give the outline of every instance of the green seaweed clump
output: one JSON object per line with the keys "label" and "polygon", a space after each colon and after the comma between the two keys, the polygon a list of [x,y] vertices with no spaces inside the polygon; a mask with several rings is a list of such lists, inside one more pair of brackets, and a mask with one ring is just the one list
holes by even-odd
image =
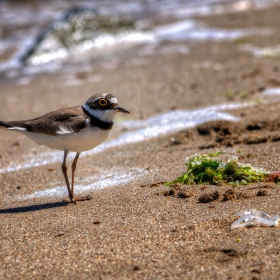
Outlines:
{"label": "green seaweed clump", "polygon": [[233,157],[226,162],[215,158],[217,156],[222,153],[217,151],[217,153],[205,155],[201,154],[197,154],[186,159],[187,172],[182,175],[173,181],[166,184],[169,185],[174,183],[193,184],[211,184],[216,185],[220,183],[227,183],[236,185],[243,184],[248,184],[253,182],[262,181],[265,177],[271,174],[263,169],[258,169],[253,167],[249,164],[245,164],[238,162],[238,157]]}

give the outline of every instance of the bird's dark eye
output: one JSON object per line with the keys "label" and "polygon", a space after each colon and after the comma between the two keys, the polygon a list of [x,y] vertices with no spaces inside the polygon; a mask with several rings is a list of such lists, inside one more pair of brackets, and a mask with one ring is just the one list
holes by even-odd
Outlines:
{"label": "bird's dark eye", "polygon": [[108,103],[109,102],[105,99],[103,98],[98,101],[98,102],[100,106],[106,106]]}

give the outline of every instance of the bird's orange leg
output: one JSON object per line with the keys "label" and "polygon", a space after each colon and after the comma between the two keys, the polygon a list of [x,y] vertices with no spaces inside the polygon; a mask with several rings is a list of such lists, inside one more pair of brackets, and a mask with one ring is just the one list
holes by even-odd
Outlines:
{"label": "bird's orange leg", "polygon": [[68,150],[65,150],[64,153],[64,157],[62,167],[61,165],[62,170],[65,180],[67,187],[70,200],[72,201],[73,197],[70,186],[69,181],[67,174],[67,170],[66,161],[68,153]]}
{"label": "bird's orange leg", "polygon": [[74,184],[75,172],[77,163],[80,153],[81,152],[77,152],[74,160],[72,164],[72,177],[71,194],[71,198],[70,196],[71,202],[81,201],[88,200],[92,199],[90,195],[83,197],[75,197],[74,194]]}

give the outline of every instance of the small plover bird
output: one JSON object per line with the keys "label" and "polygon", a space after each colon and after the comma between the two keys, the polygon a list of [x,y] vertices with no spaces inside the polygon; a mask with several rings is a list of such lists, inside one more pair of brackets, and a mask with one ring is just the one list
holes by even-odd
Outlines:
{"label": "small plover bird", "polygon": [[[62,169],[71,202],[89,200],[91,196],[79,197],[74,197],[74,176],[77,162],[81,152],[93,149],[104,141],[107,137],[114,123],[114,118],[117,112],[129,113],[129,111],[118,105],[117,100],[113,95],[106,93],[92,95],[83,105],[60,109],[30,120],[0,122],[0,127],[5,129],[22,133],[38,144],[47,146],[51,148],[64,151],[64,155]],[[69,152],[77,152],[72,165],[72,180],[71,187],[67,174],[66,159]]]}

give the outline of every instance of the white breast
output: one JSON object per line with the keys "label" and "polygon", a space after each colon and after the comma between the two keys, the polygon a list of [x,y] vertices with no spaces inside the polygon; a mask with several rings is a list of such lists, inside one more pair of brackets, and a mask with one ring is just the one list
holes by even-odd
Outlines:
{"label": "white breast", "polygon": [[80,152],[90,150],[94,148],[100,144],[105,141],[108,136],[110,130],[101,130],[97,128],[92,128],[88,127],[78,133],[74,133],[55,136],[53,136],[25,131],[20,131],[28,137],[35,142],[40,145],[44,145],[54,149],[61,150],[66,150],[76,152]]}

